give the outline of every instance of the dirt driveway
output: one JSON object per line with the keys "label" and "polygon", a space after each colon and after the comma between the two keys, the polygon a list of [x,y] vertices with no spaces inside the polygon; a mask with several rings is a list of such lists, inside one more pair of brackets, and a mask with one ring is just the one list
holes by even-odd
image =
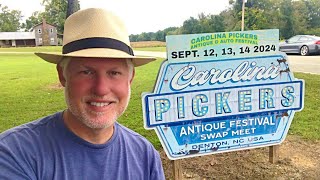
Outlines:
{"label": "dirt driveway", "polygon": [[[199,157],[184,159],[181,160],[183,171],[183,179],[193,180],[216,179],[263,179],[270,180],[274,179],[277,180],[298,179],[315,180],[320,179],[320,141],[313,142],[302,139],[298,136],[288,135],[285,141],[280,145],[280,150],[279,161],[274,164],[269,163],[269,148],[267,147],[241,151],[224,153]],[[173,179],[172,165],[172,161],[168,160],[168,159],[163,151],[161,151],[162,160],[164,165],[166,179]]]}

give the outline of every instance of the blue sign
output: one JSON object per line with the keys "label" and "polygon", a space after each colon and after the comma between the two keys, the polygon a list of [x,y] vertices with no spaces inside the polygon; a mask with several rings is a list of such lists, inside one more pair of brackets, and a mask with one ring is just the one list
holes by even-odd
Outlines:
{"label": "blue sign", "polygon": [[161,66],[155,88],[153,93],[143,93],[142,100],[145,128],[155,130],[169,158],[176,159],[197,156],[279,144],[284,140],[287,133],[295,112],[303,109],[304,95],[304,81],[295,79],[290,69],[287,57],[284,53],[278,52],[278,30],[264,30],[260,31],[230,32],[207,34],[180,35],[167,37],[167,59]]}

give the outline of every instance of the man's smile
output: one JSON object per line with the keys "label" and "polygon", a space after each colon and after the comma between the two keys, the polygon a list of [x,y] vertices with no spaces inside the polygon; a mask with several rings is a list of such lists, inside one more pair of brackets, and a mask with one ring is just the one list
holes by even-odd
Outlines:
{"label": "man's smile", "polygon": [[107,106],[112,103],[110,102],[89,102],[90,105],[100,107]]}

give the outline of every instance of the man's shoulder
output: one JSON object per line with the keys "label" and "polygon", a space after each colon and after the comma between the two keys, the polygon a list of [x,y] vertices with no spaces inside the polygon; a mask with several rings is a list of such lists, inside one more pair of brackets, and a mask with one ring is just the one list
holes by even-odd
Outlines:
{"label": "man's shoulder", "polygon": [[36,120],[17,126],[0,133],[0,143],[2,140],[2,142],[7,140],[14,139],[14,138],[19,140],[19,138],[34,136],[38,136],[41,131],[45,131],[45,130],[48,126],[52,126],[53,119],[58,119],[61,114],[61,112],[59,112]]}

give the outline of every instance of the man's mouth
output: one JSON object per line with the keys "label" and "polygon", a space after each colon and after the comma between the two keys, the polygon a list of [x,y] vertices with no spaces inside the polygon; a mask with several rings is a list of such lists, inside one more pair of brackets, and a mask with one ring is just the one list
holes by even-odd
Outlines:
{"label": "man's mouth", "polygon": [[110,102],[89,102],[89,104],[93,106],[100,107],[108,106],[108,105],[112,103]]}

